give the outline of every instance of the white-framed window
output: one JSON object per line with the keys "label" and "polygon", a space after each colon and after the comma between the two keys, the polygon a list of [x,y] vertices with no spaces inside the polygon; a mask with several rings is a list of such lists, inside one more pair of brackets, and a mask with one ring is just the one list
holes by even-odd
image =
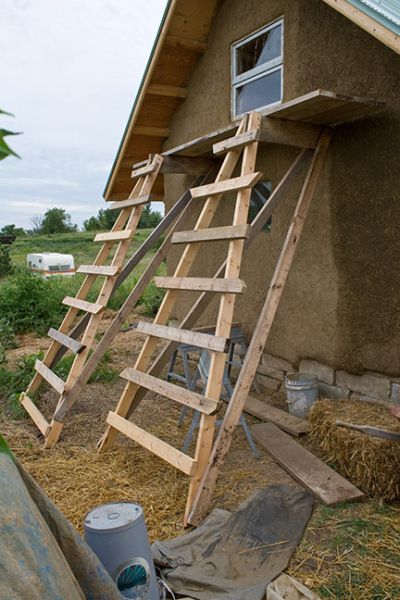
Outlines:
{"label": "white-framed window", "polygon": [[283,17],[233,44],[231,48],[232,82],[232,117],[236,118],[250,111],[264,108],[282,102],[283,78]]}

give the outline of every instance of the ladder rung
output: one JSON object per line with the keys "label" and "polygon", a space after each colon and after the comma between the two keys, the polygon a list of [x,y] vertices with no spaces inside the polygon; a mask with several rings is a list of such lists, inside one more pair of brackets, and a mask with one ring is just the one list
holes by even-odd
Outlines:
{"label": "ladder rung", "polygon": [[65,384],[63,380],[61,379],[43,363],[39,360],[36,360],[35,365],[35,369],[43,379],[45,379],[60,395],[64,393]]}
{"label": "ladder rung", "polygon": [[165,339],[185,344],[189,344],[212,351],[221,352],[226,352],[227,348],[228,340],[225,338],[198,332],[146,322],[139,321],[137,325],[137,330],[148,335]]}
{"label": "ladder rung", "polygon": [[209,415],[214,413],[218,406],[218,401],[208,398],[196,393],[165,381],[133,368],[127,368],[121,373],[121,377],[131,382],[139,385],[158,394],[165,396],[181,404],[188,406],[193,409]]}
{"label": "ladder rung", "polygon": [[82,265],[77,269],[77,273],[80,273],[88,275],[110,276],[111,277],[116,275],[119,271],[119,267],[115,266],[91,265]]}
{"label": "ladder rung", "polygon": [[46,419],[39,410],[28,395],[23,392],[20,397],[20,401],[23,406],[34,422],[42,434],[46,437],[51,429],[50,425]]}
{"label": "ladder rung", "polygon": [[244,146],[259,140],[261,132],[260,129],[257,129],[238,135],[232,137],[217,143],[213,145],[213,153],[218,156],[232,150],[237,150],[243,148]]}
{"label": "ladder rung", "polygon": [[247,239],[249,232],[249,225],[239,225],[235,226],[228,226],[209,228],[187,231],[182,231],[174,233],[172,239],[172,243],[175,244],[198,243],[206,241],[216,241],[238,239]]}
{"label": "ladder rung", "polygon": [[146,176],[154,172],[157,167],[157,163],[152,162],[148,165],[135,169],[131,172],[131,178],[135,179],[144,176]]}
{"label": "ladder rung", "polygon": [[130,198],[112,203],[109,209],[113,210],[117,210],[134,206],[138,206],[144,204],[146,204],[152,201],[152,195],[148,194],[148,195],[139,196],[139,197]]}
{"label": "ladder rung", "polygon": [[261,178],[263,176],[261,172],[257,172],[237,177],[189,189],[192,197],[193,198],[206,198],[210,196],[223,194],[227,192],[238,191],[248,188],[252,188]]}
{"label": "ladder rung", "polygon": [[120,231],[113,231],[102,233],[97,234],[94,239],[95,242],[99,242],[118,241],[126,240],[131,238],[134,232],[133,230],[129,229],[125,229]]}
{"label": "ladder rung", "polygon": [[192,458],[148,432],[137,426],[114,412],[109,412],[107,419],[107,423],[112,427],[147,449],[186,474],[190,476],[195,472],[197,464]]}
{"label": "ladder rung", "polygon": [[78,354],[84,350],[86,346],[78,341],[51,327],[48,332],[48,336],[55,341],[69,349],[74,353]]}
{"label": "ladder rung", "polygon": [[91,313],[92,314],[97,314],[106,308],[103,305],[86,301],[72,297],[67,296],[63,299],[62,303],[67,306]]}
{"label": "ladder rung", "polygon": [[155,282],[156,286],[162,288],[206,292],[229,293],[234,293],[239,294],[244,292],[247,288],[245,282],[239,279],[209,278],[183,277],[155,277]]}

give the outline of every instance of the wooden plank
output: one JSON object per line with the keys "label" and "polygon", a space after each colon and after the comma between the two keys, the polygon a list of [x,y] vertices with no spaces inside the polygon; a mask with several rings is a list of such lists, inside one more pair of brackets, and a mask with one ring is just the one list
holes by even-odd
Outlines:
{"label": "wooden plank", "polygon": [[192,458],[168,444],[152,434],[146,431],[120,416],[114,412],[110,411],[107,418],[107,423],[114,428],[131,439],[158,456],[184,473],[190,476],[195,468],[195,462]]}
{"label": "wooden plank", "polygon": [[217,143],[213,145],[213,153],[217,156],[225,153],[232,150],[241,150],[244,146],[259,140],[261,132],[259,128],[255,130],[249,131],[239,135],[236,135],[232,137]]}
{"label": "wooden plank", "polygon": [[101,276],[112,277],[118,274],[119,268],[118,266],[93,265],[92,265],[82,265],[77,269],[77,273],[81,273],[83,274]]}
{"label": "wooden plank", "polygon": [[154,200],[153,196],[150,194],[148,194],[143,196],[125,199],[126,200],[120,200],[112,203],[108,208],[112,210],[120,210],[126,208],[143,205],[143,204],[147,204]]}
{"label": "wooden plank", "polygon": [[250,227],[249,225],[238,225],[234,226],[226,226],[177,232],[173,235],[172,242],[174,244],[201,243],[207,241],[218,241],[238,239],[247,239]]}
{"label": "wooden plank", "polygon": [[171,97],[186,98],[187,94],[187,88],[179,86],[175,86],[162,84],[153,84],[155,83],[149,85],[146,92],[147,94],[164,96]]}
{"label": "wooden plank", "polygon": [[85,349],[85,345],[82,344],[78,341],[59,331],[51,327],[48,332],[48,336],[73,352],[77,354],[81,352]]}
{"label": "wooden plank", "polygon": [[131,176],[132,179],[137,179],[137,178],[146,176],[154,172],[156,168],[156,164],[152,162],[149,165],[149,162],[147,158],[144,165],[132,171]]}
{"label": "wooden plank", "polygon": [[204,414],[212,414],[218,409],[218,400],[214,400],[188,390],[187,389],[165,381],[133,368],[125,368],[119,376],[129,381],[138,385],[193,409],[199,411]]}
{"label": "wooden plank", "polygon": [[256,441],[264,447],[284,469],[288,471],[295,479],[309,490],[318,498],[327,505],[333,505],[343,502],[347,502],[361,499],[364,495],[361,491],[298,443],[272,423],[261,423],[250,427],[252,434]]}
{"label": "wooden plank", "polygon": [[95,236],[94,241],[97,242],[121,241],[130,239],[135,232],[131,229],[124,229],[126,230],[109,231],[111,232],[100,233]]}
{"label": "wooden plank", "polygon": [[23,392],[20,397],[20,401],[23,406],[35,424],[42,434],[44,436],[46,436],[50,430],[50,426],[48,422],[33,402],[30,397]]}
{"label": "wooden plank", "polygon": [[35,369],[41,376],[44,380],[45,379],[61,396],[64,390],[65,386],[65,382],[61,379],[52,371],[44,364],[40,360],[36,360],[35,365]]}
{"label": "wooden plank", "polygon": [[199,332],[181,329],[179,328],[155,324],[147,322],[139,321],[137,324],[137,330],[142,333],[153,336],[173,341],[180,343],[193,345],[202,348],[209,350],[223,353],[227,351],[227,347],[228,339]]}
{"label": "wooden plank", "polygon": [[62,304],[80,310],[85,311],[92,314],[97,314],[104,310],[105,306],[95,303],[90,302],[76,298],[67,296],[62,300]]}
{"label": "wooden plank", "polygon": [[193,198],[201,199],[223,194],[227,192],[233,192],[251,188],[262,178],[263,174],[259,171],[254,173],[250,173],[246,175],[242,175],[239,177],[228,179],[211,184],[209,184],[195,188],[191,188],[191,194]]}
{"label": "wooden plank", "polygon": [[191,39],[178,36],[174,35],[167,35],[165,39],[165,45],[176,48],[180,48],[200,53],[204,53],[207,48],[207,44],[203,42],[196,39]]}
{"label": "wooden plank", "polygon": [[353,5],[347,0],[324,0],[324,2],[363,29],[400,55],[400,36],[386,27],[384,25]]}
{"label": "wooden plank", "polygon": [[309,210],[324,162],[331,138],[331,132],[327,129],[322,134],[316,149],[298,200],[274,273],[249,346],[232,395],[216,438],[209,461],[193,501],[188,520],[191,524],[197,524],[201,522],[207,513],[219,474],[231,444],[233,432],[240,418],[253,381],[281,299],[285,285]]}
{"label": "wooden plank", "polygon": [[219,293],[228,293],[239,294],[244,292],[247,288],[245,282],[239,279],[226,279],[222,278],[218,279],[211,278],[191,277],[155,277],[154,279],[157,287],[169,289],[175,289],[193,291],[203,291]]}
{"label": "wooden plank", "polygon": [[244,411],[264,421],[271,422],[292,435],[297,436],[308,433],[311,429],[308,421],[292,415],[269,404],[267,402],[261,401],[251,396],[248,396],[245,403]]}
{"label": "wooden plank", "polygon": [[136,126],[133,131],[134,134],[138,135],[154,137],[167,138],[169,137],[169,129],[161,127],[143,126]]}

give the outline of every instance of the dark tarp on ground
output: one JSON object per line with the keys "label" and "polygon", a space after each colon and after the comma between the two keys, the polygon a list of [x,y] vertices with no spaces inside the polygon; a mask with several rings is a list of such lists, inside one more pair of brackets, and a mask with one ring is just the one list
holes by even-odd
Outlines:
{"label": "dark tarp on ground", "polygon": [[0,600],[121,600],[121,596],[109,575],[94,554],[63,515],[45,494],[28,473],[5,453],[0,453]]}
{"label": "dark tarp on ground", "polygon": [[152,546],[153,556],[157,564],[162,568],[163,576],[173,591],[200,600],[260,600],[265,598],[266,586],[286,568],[295,549],[300,541],[311,514],[314,500],[312,495],[306,491],[287,485],[273,485],[258,492],[234,513],[215,509],[200,527],[182,536],[165,543],[157,542]]}

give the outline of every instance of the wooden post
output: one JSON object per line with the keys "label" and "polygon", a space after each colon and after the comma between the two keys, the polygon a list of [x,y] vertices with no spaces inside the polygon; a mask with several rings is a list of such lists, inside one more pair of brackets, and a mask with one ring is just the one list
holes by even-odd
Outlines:
{"label": "wooden post", "polygon": [[188,522],[193,525],[198,525],[207,514],[220,470],[223,464],[231,443],[233,433],[241,414],[252,383],[277,310],[292,263],[322,168],[331,137],[331,131],[326,128],[321,135],[308,173],[274,273],[264,305],[258,321],[235,387],[211,453],[209,461],[195,495],[188,517]]}

